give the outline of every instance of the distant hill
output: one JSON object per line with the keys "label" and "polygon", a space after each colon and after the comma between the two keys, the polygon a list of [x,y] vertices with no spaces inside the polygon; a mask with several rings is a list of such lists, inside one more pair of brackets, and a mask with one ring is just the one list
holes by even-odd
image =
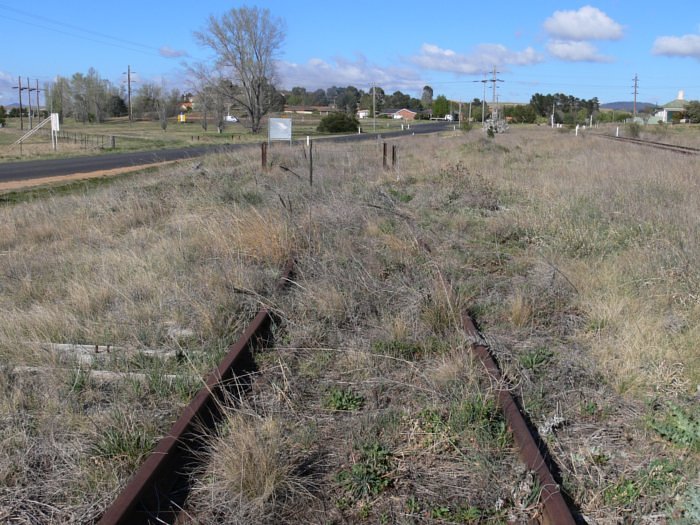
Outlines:
{"label": "distant hill", "polygon": [[[634,101],[619,101],[617,102],[612,102],[603,104],[599,104],[601,109],[605,109],[622,111],[633,112],[634,108]],[[637,102],[637,111],[642,111],[648,108],[652,108],[656,107],[656,104],[649,103],[645,102]]]}

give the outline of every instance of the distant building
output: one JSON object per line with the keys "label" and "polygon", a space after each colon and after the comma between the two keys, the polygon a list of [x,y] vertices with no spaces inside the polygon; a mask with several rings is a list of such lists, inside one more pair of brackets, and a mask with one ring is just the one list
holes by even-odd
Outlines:
{"label": "distant building", "polygon": [[677,99],[671,101],[661,106],[661,110],[656,113],[654,117],[659,117],[661,122],[669,123],[672,122],[675,114],[684,113],[688,102],[684,98],[684,90],[679,90]]}
{"label": "distant building", "polygon": [[417,114],[416,112],[405,108],[403,108],[393,113],[393,119],[415,120]]}
{"label": "distant building", "polygon": [[380,113],[377,114],[378,117],[382,117],[395,119],[416,120],[417,112],[410,110],[406,108],[400,109],[386,109]]}
{"label": "distant building", "polygon": [[357,111],[357,118],[360,119],[369,118],[370,114],[370,110],[366,109],[362,109],[362,110]]}
{"label": "distant building", "polygon": [[308,115],[315,114],[327,115],[334,109],[329,106],[316,106],[284,105],[284,113],[303,114],[301,115],[310,114]]}

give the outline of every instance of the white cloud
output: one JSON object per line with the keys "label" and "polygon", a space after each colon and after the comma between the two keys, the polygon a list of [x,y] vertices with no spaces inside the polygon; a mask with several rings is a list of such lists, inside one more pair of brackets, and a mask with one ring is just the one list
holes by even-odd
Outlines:
{"label": "white cloud", "polygon": [[167,58],[178,58],[188,56],[188,52],[181,50],[177,50],[173,49],[168,46],[163,46],[159,48],[159,52],[160,56]]}
{"label": "white cloud", "polygon": [[433,44],[423,44],[420,54],[408,58],[414,64],[429,70],[451,72],[461,74],[471,74],[482,73],[489,70],[494,66],[517,65],[528,65],[541,62],[544,58],[531,47],[529,47],[522,51],[512,51],[499,44],[482,44],[476,47],[473,53],[467,55],[459,54],[449,49],[443,49]]}
{"label": "white cloud", "polygon": [[610,62],[613,60],[609,57],[599,55],[596,47],[588,42],[560,40],[552,40],[547,45],[548,51],[554,56],[562,60],[576,62]]}
{"label": "white cloud", "polygon": [[659,55],[685,57],[690,57],[700,59],[700,35],[685,35],[680,37],[672,36],[666,36],[658,37],[655,41],[652,50],[652,54]]}
{"label": "white cloud", "polygon": [[548,34],[556,39],[580,41],[589,40],[617,40],[623,36],[623,27],[613,20],[606,14],[597,8],[587,5],[576,11],[555,11],[553,15],[544,22],[544,27]]}
{"label": "white cloud", "polygon": [[330,62],[317,58],[313,58],[302,64],[281,61],[277,63],[278,75],[284,87],[289,88],[297,86],[313,89],[330,87],[334,85],[343,86],[353,85],[359,88],[366,88],[375,83],[387,91],[402,90],[420,90],[425,83],[415,71],[402,68],[386,68],[368,63],[364,56],[360,55],[354,61],[339,57]]}

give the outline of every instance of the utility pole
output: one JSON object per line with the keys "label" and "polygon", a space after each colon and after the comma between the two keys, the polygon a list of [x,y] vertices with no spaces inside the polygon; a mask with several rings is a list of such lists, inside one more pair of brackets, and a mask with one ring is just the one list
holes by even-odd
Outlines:
{"label": "utility pole", "polygon": [[29,126],[30,130],[33,129],[33,118],[32,120],[33,114],[32,116],[33,111],[31,99],[31,93],[35,89],[30,87],[29,77],[27,77],[27,88],[26,88],[28,92],[28,106]]}
{"label": "utility pole", "polygon": [[36,79],[36,90],[35,88],[36,94],[37,114],[37,115],[40,121],[41,119],[40,106],[39,91],[40,93],[39,85],[39,81],[40,80]]}
{"label": "utility pole", "polygon": [[[503,80],[497,78],[497,71],[494,65],[493,72],[493,78],[489,81],[492,82],[493,94],[493,101],[495,112],[495,117],[498,118],[498,110],[496,105],[497,101],[496,88],[497,90],[497,82],[503,82]],[[492,120],[496,120],[494,117]]]}
{"label": "utility pole", "polygon": [[633,112],[633,117],[636,118],[637,116],[637,106],[638,84],[638,76],[636,73],[635,76],[633,80],[634,83],[633,88],[634,89],[633,93],[634,97]]}
{"label": "utility pole", "polygon": [[18,89],[19,99],[20,124],[20,130],[24,130],[23,123],[23,117],[22,94],[22,90],[27,89],[26,87],[22,88],[21,78],[22,77],[18,76],[18,86],[15,86],[14,89]]}
{"label": "utility pole", "polygon": [[372,88],[373,98],[373,112],[372,110],[373,118],[373,131],[376,132],[376,84],[373,84]]}
{"label": "utility pole", "polygon": [[127,88],[128,106],[128,110],[129,122],[133,121],[132,105],[131,98],[131,70],[129,64],[126,74],[127,74]]}

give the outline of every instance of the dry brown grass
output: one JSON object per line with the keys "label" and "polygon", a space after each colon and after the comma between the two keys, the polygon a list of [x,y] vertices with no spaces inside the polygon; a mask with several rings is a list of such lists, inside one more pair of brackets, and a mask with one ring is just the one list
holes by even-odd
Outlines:
{"label": "dry brown grass", "polygon": [[[120,462],[115,476],[108,475],[105,454],[95,463],[94,445],[105,436],[93,428],[114,429],[120,421],[155,421],[146,437],[160,433],[187,397],[187,388],[169,387],[159,378],[172,373],[198,378],[261,303],[277,312],[276,348],[256,355],[261,370],[245,412],[235,412],[211,445],[229,458],[205,473],[191,510],[193,521],[445,523],[464,521],[458,513],[477,512],[482,522],[525,521],[537,513],[537,489],[518,465],[493,406],[493,389],[469,354],[458,316],[468,308],[481,324],[506,376],[562,469],[563,484],[585,516],[601,523],[683,511],[682,497],[698,471],[698,455],[655,430],[670,401],[687,410],[700,380],[696,351],[700,275],[692,263],[700,254],[694,226],[698,207],[697,160],[541,128],[517,128],[490,141],[478,133],[406,138],[399,143],[400,164],[396,173],[381,170],[381,143],[314,144],[314,186],[307,182],[307,153],[301,147],[273,146],[271,171],[262,174],[253,155],[208,157],[200,170],[183,163],[178,169],[77,194],[45,198],[0,209],[0,315],[0,355],[12,364],[54,365],[38,344],[46,342],[103,343],[186,352],[185,363],[116,357],[104,365],[114,370],[146,372],[147,383],[98,386],[69,371],[52,379],[64,396],[48,400],[35,385],[5,369],[0,384],[7,394],[0,417],[9,424],[0,465],[19,465],[0,487],[0,507],[23,517],[18,487],[31,486],[37,495],[63,480],[54,469],[28,481],[37,450],[49,450],[50,463],[89,480],[36,499],[55,508],[56,522],[96,515],[124,481],[129,462]],[[297,271],[286,296],[272,291],[280,263],[294,251]],[[55,442],[35,441],[53,426],[62,430]],[[75,451],[72,466],[64,468],[58,449]],[[171,337],[173,327],[193,330],[185,341]],[[97,504],[79,496],[80,491],[105,494]],[[132,444],[127,457],[138,457],[142,447]],[[248,443],[242,456],[236,442]]]}
{"label": "dry brown grass", "polygon": [[[223,520],[229,523],[286,523],[290,509],[311,498],[311,493],[299,473],[303,457],[298,452],[291,429],[283,427],[283,423],[275,418],[260,417],[250,412],[237,411],[228,413],[220,429],[220,434],[210,441],[209,467],[203,477],[203,482],[196,488],[192,497],[190,513],[193,520],[198,523],[219,523]],[[202,516],[197,516],[199,507],[205,510]]]}

